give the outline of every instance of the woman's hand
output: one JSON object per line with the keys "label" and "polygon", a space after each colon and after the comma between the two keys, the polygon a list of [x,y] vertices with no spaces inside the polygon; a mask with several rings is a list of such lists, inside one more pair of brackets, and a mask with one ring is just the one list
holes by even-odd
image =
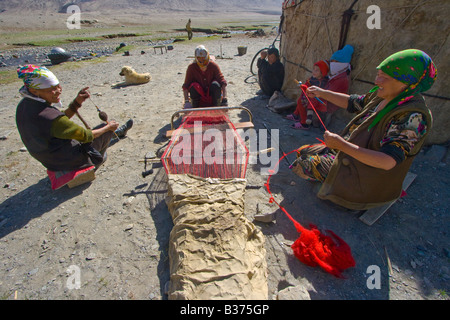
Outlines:
{"label": "woman's hand", "polygon": [[110,120],[112,121],[107,122],[107,124],[97,129],[92,130],[92,131],[94,138],[96,138],[104,134],[109,131],[114,131],[119,127],[119,123],[114,120]]}
{"label": "woman's hand", "polygon": [[119,127],[119,123],[114,120],[112,120],[107,123],[106,127],[108,130],[109,131],[114,131]]}
{"label": "woman's hand", "polygon": [[328,132],[330,131],[325,131],[324,136],[324,141],[328,148],[338,150],[342,150],[342,147],[346,142],[342,137],[334,133]]}
{"label": "woman's hand", "polygon": [[84,101],[90,97],[90,95],[89,90],[88,92],[89,87],[84,87],[86,88],[81,89],[78,94],[76,98],[75,99],[76,102],[81,106]]}
{"label": "woman's hand", "polygon": [[307,96],[311,98],[321,98],[341,108],[347,109],[346,108],[348,107],[348,103],[350,96],[347,94],[326,90],[322,88],[315,86],[310,86],[306,91]]}
{"label": "woman's hand", "polygon": [[67,110],[65,110],[65,113],[68,118],[72,118],[78,111],[82,104],[86,99],[90,97],[90,95],[89,90],[88,92],[89,87],[84,88],[78,92],[77,96],[70,104]]}
{"label": "woman's hand", "polygon": [[318,97],[318,98],[322,97],[323,93],[325,90],[319,87],[315,86],[311,86],[306,90],[306,94],[311,98]]}
{"label": "woman's hand", "polygon": [[336,134],[326,131],[324,134],[324,141],[328,148],[338,150],[347,154],[357,160],[369,166],[385,170],[390,170],[396,166],[396,161],[390,156],[382,152],[360,147],[343,139],[342,137]]}
{"label": "woman's hand", "polygon": [[267,55],[268,55],[268,51],[266,50],[262,50],[264,51],[261,51],[260,55],[261,59],[266,59]]}

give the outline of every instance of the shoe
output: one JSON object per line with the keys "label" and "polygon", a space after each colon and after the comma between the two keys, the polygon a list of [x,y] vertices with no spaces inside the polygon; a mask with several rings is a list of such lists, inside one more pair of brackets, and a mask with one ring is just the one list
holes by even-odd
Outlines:
{"label": "shoe", "polygon": [[133,120],[131,119],[129,119],[125,124],[119,127],[115,130],[116,135],[120,138],[121,138],[125,137],[127,132],[133,125]]}
{"label": "shoe", "polygon": [[285,119],[292,121],[298,122],[300,120],[299,117],[293,114],[290,114],[286,116]]}
{"label": "shoe", "polygon": [[303,125],[299,122],[297,122],[293,124],[292,123],[291,128],[298,130],[307,130],[311,127],[309,125],[303,124]]}

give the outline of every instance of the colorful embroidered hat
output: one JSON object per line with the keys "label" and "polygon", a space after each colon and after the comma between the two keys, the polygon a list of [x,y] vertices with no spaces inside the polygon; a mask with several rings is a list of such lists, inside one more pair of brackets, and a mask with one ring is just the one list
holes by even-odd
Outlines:
{"label": "colorful embroidered hat", "polygon": [[53,73],[45,67],[41,67],[33,65],[27,65],[22,67],[17,70],[18,76],[21,80],[22,79],[26,88],[41,89],[46,89],[58,85],[59,81]]}

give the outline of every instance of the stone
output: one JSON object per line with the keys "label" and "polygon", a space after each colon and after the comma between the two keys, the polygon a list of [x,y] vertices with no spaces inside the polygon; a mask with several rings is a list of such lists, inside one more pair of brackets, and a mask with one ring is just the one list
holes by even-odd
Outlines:
{"label": "stone", "polygon": [[300,285],[296,285],[298,286],[290,286],[278,292],[277,296],[277,300],[311,300],[310,294],[309,293],[304,286]]}

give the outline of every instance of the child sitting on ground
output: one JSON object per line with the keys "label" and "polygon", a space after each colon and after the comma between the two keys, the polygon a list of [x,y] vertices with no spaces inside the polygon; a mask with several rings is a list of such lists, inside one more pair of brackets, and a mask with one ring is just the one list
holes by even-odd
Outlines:
{"label": "child sitting on ground", "polygon": [[[302,91],[301,95],[297,101],[297,105],[295,111],[291,114],[287,115],[285,118],[292,121],[295,121],[295,123],[291,125],[292,128],[300,130],[309,129],[313,118],[314,112],[308,100]],[[325,60],[321,60],[316,62],[313,67],[312,76],[306,81],[305,85],[308,87],[313,86],[317,86],[323,88],[327,86],[328,81],[329,63]],[[315,99],[310,99],[311,103],[313,103],[314,107],[318,113],[325,113],[327,110],[326,104],[322,104],[322,103]]]}

